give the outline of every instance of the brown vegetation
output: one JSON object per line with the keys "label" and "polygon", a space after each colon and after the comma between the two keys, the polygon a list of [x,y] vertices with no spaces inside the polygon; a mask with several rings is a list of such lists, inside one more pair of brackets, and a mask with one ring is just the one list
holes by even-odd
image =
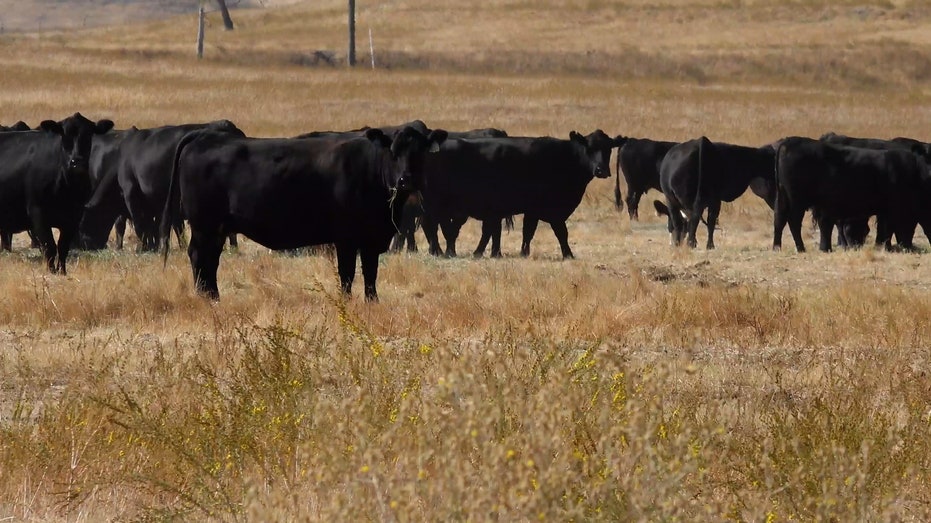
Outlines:
{"label": "brown vegetation", "polygon": [[[519,230],[503,236],[504,260],[436,259],[425,254],[384,256],[378,305],[340,299],[331,259],[278,255],[245,240],[239,254],[223,254],[219,274],[222,302],[213,305],[193,295],[188,260],[176,247],[164,271],[158,257],[111,252],[79,255],[67,277],[49,276],[22,242],[0,263],[0,520],[204,519],[455,520],[929,520],[931,265],[924,255],[864,251],[824,254],[771,253],[771,213],[754,195],[724,207],[717,251],[671,249],[663,222],[647,213],[633,225],[611,204],[612,181],[594,180],[568,228],[577,260],[563,262],[549,228],[540,227],[530,260],[518,259]],[[515,134],[567,135],[571,129],[684,140],[701,134],[733,143],[762,144],[789,134],[817,135],[828,130],[881,137],[908,135],[928,141],[928,13],[925,2],[517,1],[398,1],[360,7],[360,34],[372,26],[381,70],[297,66],[295,55],[343,46],[343,3],[335,0],[237,14],[236,32],[210,31],[205,61],[193,59],[193,17],[134,27],[0,38],[0,123],[58,117],[79,110],[93,118],[112,117],[119,127],[230,118],[252,135],[283,135],[420,119],[451,130],[495,125]],[[469,223],[460,242],[462,253],[476,242],[478,228]]]}

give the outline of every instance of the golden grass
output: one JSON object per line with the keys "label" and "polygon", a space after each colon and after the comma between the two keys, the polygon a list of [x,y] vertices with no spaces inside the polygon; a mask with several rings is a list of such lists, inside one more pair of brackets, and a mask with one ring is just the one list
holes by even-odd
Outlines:
{"label": "golden grass", "polygon": [[[576,260],[563,262],[548,226],[539,227],[530,259],[518,259],[519,229],[503,236],[504,260],[436,259],[423,254],[382,257],[377,305],[340,296],[331,259],[273,255],[246,239],[238,255],[223,254],[219,274],[222,302],[213,305],[193,295],[188,259],[175,248],[164,271],[158,257],[111,252],[78,255],[67,278],[48,275],[19,238],[15,253],[0,256],[0,519],[94,521],[106,519],[515,520],[929,520],[929,368],[931,357],[931,266],[923,256],[866,250],[831,254],[771,252],[771,213],[752,194],[724,207],[717,251],[671,249],[664,223],[644,210],[642,222],[632,224],[611,203],[613,180],[595,180],[568,226]],[[252,135],[285,136],[307,131],[395,123],[417,118],[450,129],[496,126],[515,134],[567,135],[571,129],[682,140],[704,134],[716,140],[759,145],[790,134],[910,135],[927,140],[928,92],[917,54],[927,53],[925,2],[862,3],[494,1],[479,3],[398,1],[360,10],[360,28],[370,27],[392,71],[295,66],[295,54],[342,47],[343,2],[332,0],[273,10],[236,11],[236,32],[210,31],[207,59],[192,59],[192,19],[182,18],[117,29],[7,36],[0,40],[0,122],[35,121],[81,111],[92,118],[111,117],[122,127],[229,118]],[[478,226],[468,223],[458,249],[466,254],[478,238]]]}

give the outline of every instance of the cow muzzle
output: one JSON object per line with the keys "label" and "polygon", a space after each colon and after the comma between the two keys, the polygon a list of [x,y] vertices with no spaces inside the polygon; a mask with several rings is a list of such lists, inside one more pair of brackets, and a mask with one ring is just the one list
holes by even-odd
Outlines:
{"label": "cow muzzle", "polygon": [[593,171],[593,176],[599,178],[606,178],[610,177],[610,171],[605,169],[600,166],[596,166]]}
{"label": "cow muzzle", "polygon": [[68,169],[73,172],[87,172],[89,169],[89,163],[86,159],[80,158],[71,158],[68,163]]}
{"label": "cow muzzle", "polygon": [[398,180],[396,184],[396,189],[402,191],[409,191],[413,189],[413,186],[411,178],[409,175],[402,175]]}

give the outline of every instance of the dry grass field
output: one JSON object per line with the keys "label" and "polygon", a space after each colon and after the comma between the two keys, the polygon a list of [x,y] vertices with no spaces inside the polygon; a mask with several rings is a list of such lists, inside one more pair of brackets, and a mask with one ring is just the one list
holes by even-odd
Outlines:
{"label": "dry grass field", "polygon": [[[340,298],[333,262],[325,257],[275,255],[247,240],[238,254],[223,254],[219,275],[222,300],[214,305],[194,295],[187,257],[174,246],[166,269],[157,256],[110,252],[77,255],[67,277],[51,276],[21,238],[0,265],[0,521],[205,520],[440,520],[929,521],[931,512],[931,267],[928,254],[898,254],[872,250],[829,253],[771,252],[772,214],[750,194],[723,208],[716,251],[672,249],[663,222],[647,212],[656,193],[646,195],[639,224],[613,209],[613,180],[594,180],[568,227],[576,260],[564,261],[546,224],[539,228],[530,259],[519,259],[519,230],[503,236],[504,260],[436,259],[424,253],[382,256],[378,304],[363,304],[359,281],[352,301]],[[0,124],[63,117],[76,111],[128,127],[229,118],[252,136],[275,136],[424,119],[430,126],[459,130],[494,125],[515,134],[567,136],[570,130],[681,140],[700,136],[742,144],[763,144],[787,135],[826,133],[931,139],[931,3],[922,1],[630,0],[459,0],[359,2],[360,68],[308,65],[317,49],[343,53],[345,1],[327,0],[235,12],[237,31],[223,33],[212,17],[205,60],[193,58],[194,17],[74,31],[5,34],[0,39]],[[470,222],[460,240],[460,253],[470,252],[479,230]],[[368,70],[368,28],[372,29],[378,70]]]}

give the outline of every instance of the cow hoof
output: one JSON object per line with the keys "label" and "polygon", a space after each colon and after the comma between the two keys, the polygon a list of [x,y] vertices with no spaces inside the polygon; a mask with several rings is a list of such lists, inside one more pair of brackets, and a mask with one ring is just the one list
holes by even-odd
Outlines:
{"label": "cow hoof", "polygon": [[474,259],[479,259],[483,258],[484,254],[485,253],[476,251],[472,255]]}
{"label": "cow hoof", "polygon": [[203,297],[211,301],[215,302],[219,302],[219,294],[218,290],[205,289],[201,289],[198,293]]}

